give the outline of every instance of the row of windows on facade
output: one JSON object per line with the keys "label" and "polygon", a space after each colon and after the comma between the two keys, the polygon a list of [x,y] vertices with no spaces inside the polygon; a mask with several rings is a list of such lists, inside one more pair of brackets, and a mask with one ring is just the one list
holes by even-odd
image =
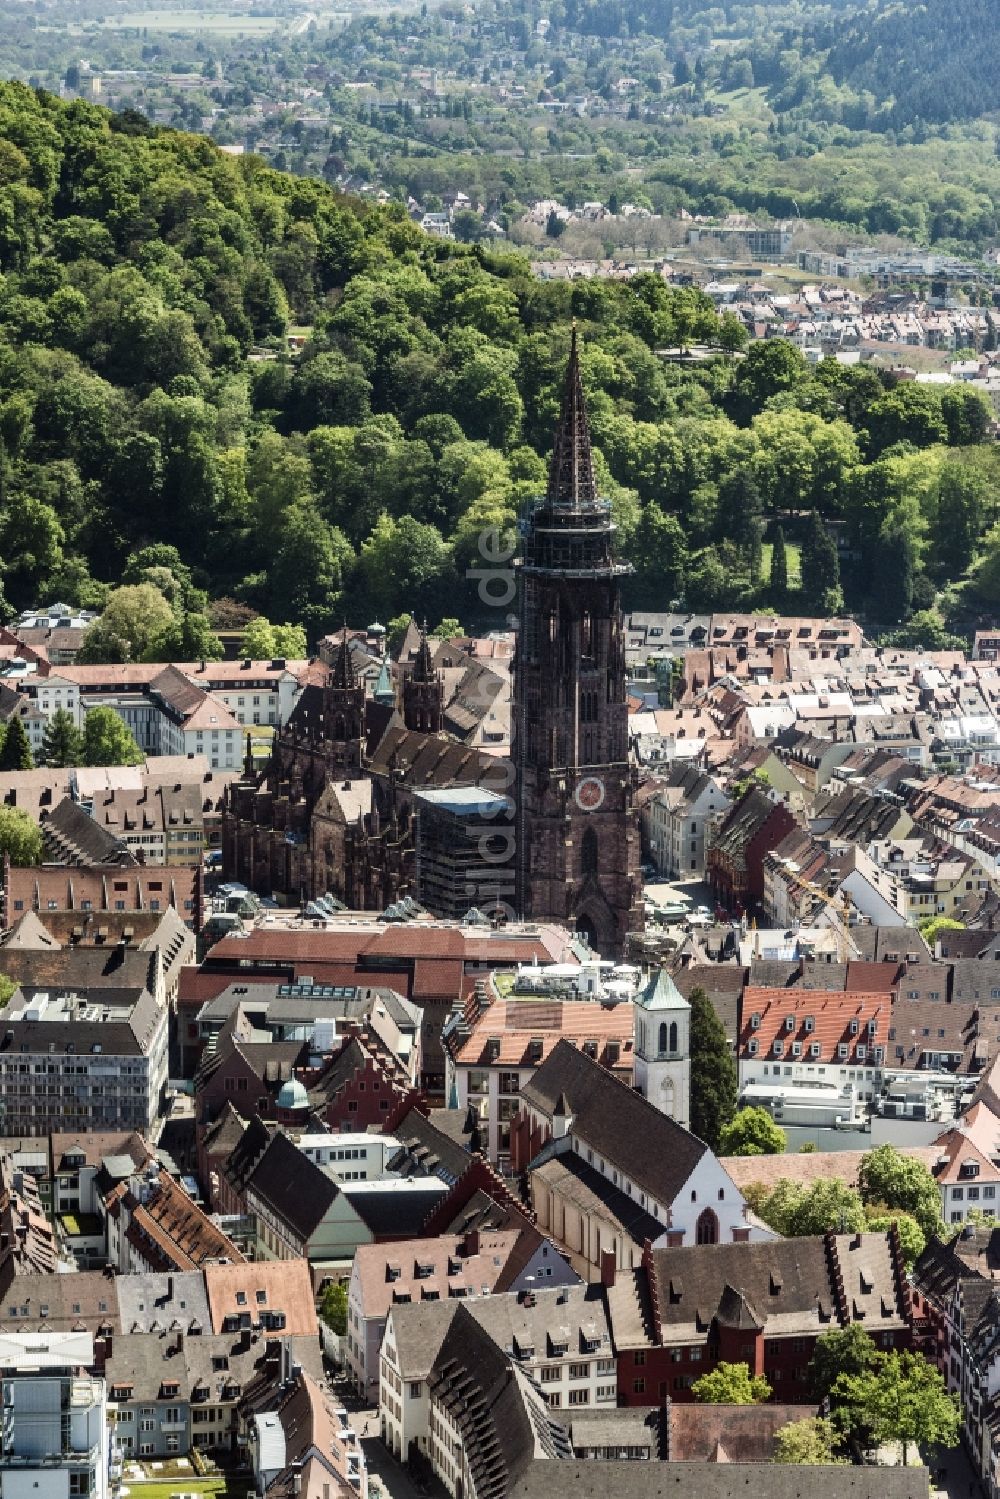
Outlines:
{"label": "row of windows on facade", "polygon": [[[148,909],[155,913],[166,908],[159,899],[153,898],[148,901]],[[116,911],[124,911],[132,908],[126,901],[115,899],[112,908]],[[84,911],[92,911],[94,907],[92,900],[85,899],[80,902],[80,909]],[[17,911],[23,911],[27,908],[24,900],[19,899],[13,902],[13,908]],[[60,902],[53,900],[47,900],[46,909],[55,910],[61,909]],[[188,899],[183,902],[184,910],[193,910],[193,901]]]}

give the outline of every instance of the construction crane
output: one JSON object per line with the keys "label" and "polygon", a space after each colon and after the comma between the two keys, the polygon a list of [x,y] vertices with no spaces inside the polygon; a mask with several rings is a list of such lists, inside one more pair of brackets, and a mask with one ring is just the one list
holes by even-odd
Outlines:
{"label": "construction crane", "polygon": [[826,905],[837,918],[834,924],[838,947],[838,961],[845,964],[853,957],[860,956],[859,950],[849,935],[851,905],[849,896],[845,893],[839,898],[830,894],[813,881],[808,879],[799,873],[794,861],[784,858],[781,862],[786,872],[796,884],[807,891],[816,899]]}

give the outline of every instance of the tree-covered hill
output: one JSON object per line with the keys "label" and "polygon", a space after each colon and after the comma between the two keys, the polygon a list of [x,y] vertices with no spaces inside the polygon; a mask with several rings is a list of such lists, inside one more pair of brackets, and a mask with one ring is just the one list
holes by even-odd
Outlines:
{"label": "tree-covered hill", "polygon": [[[721,351],[741,345],[744,330],[699,293],[645,274],[630,281],[537,282],[522,259],[426,238],[397,206],[368,211],[316,180],[280,175],[255,158],[224,155],[208,141],[9,84],[0,89],[0,564],[7,608],[54,599],[101,605],[110,585],[155,583],[177,612],[146,624],[182,660],[199,654],[197,591],[324,631],[346,614],[358,623],[410,610],[482,624],[491,618],[469,569],[482,569],[486,532],[512,532],[519,509],[542,489],[572,316],[579,320],[601,484],[615,506],[621,549],[635,566],[630,598],[651,607],[802,603],[780,536],[801,543],[801,584],[810,607],[838,604],[840,591],[894,625],[972,563],[997,515],[997,457],[985,438],[989,414],[974,391],[886,385],[870,369],[808,368],[796,350],[778,341],[754,345],[740,364]],[[717,342],[721,356],[691,368],[665,362],[655,351],[692,342]],[[838,525],[847,548],[843,580],[823,521]],[[304,347],[290,356],[285,335],[293,326]]]}
{"label": "tree-covered hill", "polygon": [[823,29],[831,47],[826,64],[834,80],[861,93],[867,91],[886,104],[887,124],[896,129],[921,121],[932,124],[969,120],[995,112],[1000,81],[1000,56],[993,42],[997,19],[995,0],[933,0],[919,4],[900,4],[898,0],[881,0]]}

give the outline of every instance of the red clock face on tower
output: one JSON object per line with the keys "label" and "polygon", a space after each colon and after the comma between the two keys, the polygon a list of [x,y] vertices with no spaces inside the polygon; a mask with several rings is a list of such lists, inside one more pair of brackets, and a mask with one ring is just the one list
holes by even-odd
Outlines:
{"label": "red clock face on tower", "polygon": [[581,780],[576,789],[575,796],[577,803],[582,810],[589,812],[598,809],[603,803],[605,796],[605,787],[603,781],[600,777],[592,775]]}

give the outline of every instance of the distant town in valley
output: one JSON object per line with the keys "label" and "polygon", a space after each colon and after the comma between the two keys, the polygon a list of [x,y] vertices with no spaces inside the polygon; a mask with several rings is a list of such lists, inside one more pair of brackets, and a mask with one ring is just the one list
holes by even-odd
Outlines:
{"label": "distant town in valley", "polygon": [[901,7],[888,0],[469,0],[157,7],[142,0],[0,1],[0,1499],[664,1499],[998,1499],[1000,1455],[1000,175],[995,17],[988,0]]}

